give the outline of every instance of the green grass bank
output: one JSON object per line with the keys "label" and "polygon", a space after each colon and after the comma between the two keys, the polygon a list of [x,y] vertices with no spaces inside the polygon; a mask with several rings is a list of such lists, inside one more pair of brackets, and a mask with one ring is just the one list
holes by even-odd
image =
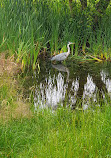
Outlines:
{"label": "green grass bank", "polygon": [[51,113],[51,110],[39,110],[35,113],[28,117],[22,117],[10,118],[10,120],[6,122],[2,121],[2,118],[0,118],[0,158],[7,158],[9,157],[14,158],[14,157],[19,158],[23,157],[26,158],[48,158],[52,157],[54,158],[58,157],[63,158],[71,158],[75,157],[79,158],[92,158],[96,157],[101,158],[105,157],[110,158],[111,156],[111,105],[107,104],[101,107],[94,110],[94,111],[90,110],[86,111],[73,111],[69,109],[59,108],[55,111]]}

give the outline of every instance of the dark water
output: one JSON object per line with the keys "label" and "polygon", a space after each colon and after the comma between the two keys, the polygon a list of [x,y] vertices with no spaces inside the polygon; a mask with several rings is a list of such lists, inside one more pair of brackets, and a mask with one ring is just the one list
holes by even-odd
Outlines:
{"label": "dark water", "polygon": [[80,105],[83,109],[86,109],[93,105],[100,106],[100,101],[97,100],[105,99],[105,95],[107,92],[109,97],[111,100],[111,63],[97,63],[93,62],[89,63],[75,62],[74,61],[69,63],[67,62],[64,64],[58,64],[54,65],[52,64],[48,61],[45,62],[41,61],[40,67],[40,71],[39,73],[36,69],[30,76],[30,78],[26,80],[26,85],[24,86],[28,87],[28,86],[32,87],[35,110],[38,106],[41,108],[51,107],[51,108],[55,109],[59,106],[69,106],[72,108],[76,108],[78,104],[77,104],[79,99],[82,98],[82,101]]}

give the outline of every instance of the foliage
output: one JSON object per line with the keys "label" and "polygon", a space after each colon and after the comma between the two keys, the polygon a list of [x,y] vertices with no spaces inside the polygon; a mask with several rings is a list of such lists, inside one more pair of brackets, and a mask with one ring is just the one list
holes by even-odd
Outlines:
{"label": "foliage", "polygon": [[25,67],[26,65],[34,67],[36,66],[36,62],[39,54],[41,54],[43,49],[51,52],[51,56],[55,51],[56,53],[60,49],[70,41],[75,42],[74,51],[76,53],[71,54],[77,56],[81,49],[84,51],[92,52],[93,55],[100,55],[102,52],[106,58],[110,58],[111,38],[111,27],[110,23],[111,19],[111,12],[110,5],[104,12],[104,14],[99,13],[96,9],[96,5],[95,1],[90,1],[85,9],[81,11],[81,4],[79,1],[75,2],[72,1],[72,11],[68,0],[63,0],[53,1],[45,0],[41,1],[37,0],[30,1],[24,0],[5,0],[0,2],[0,50],[1,52],[8,49],[11,55],[15,54],[15,59],[22,62],[22,66]]}

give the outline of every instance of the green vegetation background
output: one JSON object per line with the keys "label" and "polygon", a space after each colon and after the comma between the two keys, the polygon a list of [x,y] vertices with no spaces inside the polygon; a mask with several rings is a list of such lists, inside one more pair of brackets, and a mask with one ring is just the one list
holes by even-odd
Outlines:
{"label": "green vegetation background", "polygon": [[[95,56],[103,56],[104,55],[106,59],[110,58],[111,54],[111,1],[99,0],[96,1],[92,0],[89,1],[85,0],[78,1],[66,0],[56,0],[58,1],[50,0],[29,0],[31,1],[25,0],[1,0],[0,3],[0,52],[8,50],[8,55],[14,55],[17,62],[21,61],[23,67],[30,64],[34,68],[39,54],[49,52],[51,56],[54,52],[57,53],[61,49],[65,52],[67,42],[70,41],[75,42],[74,51],[72,51],[72,56],[77,56],[81,51],[90,53]],[[87,6],[83,7],[81,2],[87,2]]]}

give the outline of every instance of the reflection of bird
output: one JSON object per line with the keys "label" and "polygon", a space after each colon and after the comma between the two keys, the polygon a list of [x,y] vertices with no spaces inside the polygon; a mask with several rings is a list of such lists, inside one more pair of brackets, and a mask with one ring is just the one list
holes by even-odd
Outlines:
{"label": "reflection of bird", "polygon": [[52,67],[58,70],[63,72],[67,72],[67,78],[66,80],[68,83],[69,79],[69,69],[65,66],[61,64],[56,64],[58,65],[52,65]]}
{"label": "reflection of bird", "polygon": [[61,53],[51,58],[51,61],[62,61],[66,59],[70,53],[70,49],[69,45],[71,44],[75,44],[71,42],[68,42],[67,46],[68,50],[68,52]]}
{"label": "reflection of bird", "polygon": [[65,72],[69,73],[69,69],[65,66],[61,64],[56,64],[58,65],[52,64],[52,67],[58,70],[59,71]]}

